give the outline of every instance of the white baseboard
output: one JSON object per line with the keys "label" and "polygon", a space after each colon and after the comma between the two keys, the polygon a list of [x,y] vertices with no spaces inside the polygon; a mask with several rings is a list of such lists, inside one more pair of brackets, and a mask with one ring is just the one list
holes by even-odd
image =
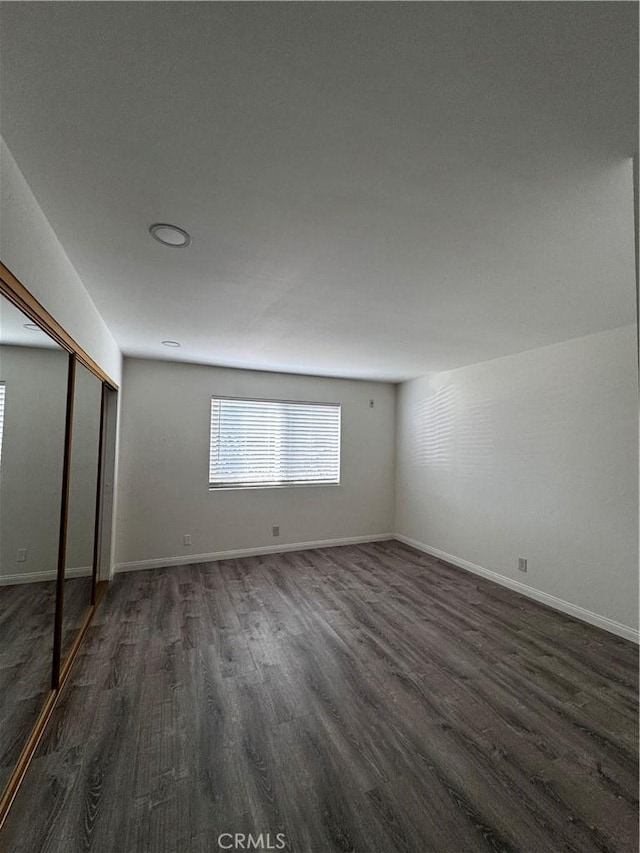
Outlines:
{"label": "white baseboard", "polygon": [[[57,578],[57,570],[48,570],[46,571],[18,573],[9,575],[0,576],[0,586],[51,581]],[[65,571],[65,578],[74,578],[88,576],[92,575],[92,566],[68,568]]]}
{"label": "white baseboard", "polygon": [[640,640],[640,632],[635,629],[544,592],[463,559],[447,553],[400,534],[395,534],[395,539],[416,549],[436,558],[483,577],[557,610],[562,612],[638,644]]}
{"label": "white baseboard", "polygon": [[257,547],[193,555],[185,555],[177,557],[169,557],[138,561],[118,563],[114,567],[117,573],[207,562],[296,551],[366,543],[390,540],[395,538],[393,533],[360,536],[335,539]]}

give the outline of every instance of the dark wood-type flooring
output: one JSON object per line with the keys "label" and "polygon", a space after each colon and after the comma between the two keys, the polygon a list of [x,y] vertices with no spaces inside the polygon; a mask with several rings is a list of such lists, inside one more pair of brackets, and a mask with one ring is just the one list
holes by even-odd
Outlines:
{"label": "dark wood-type flooring", "polygon": [[[0,586],[0,794],[4,788],[28,739],[51,689],[56,584],[53,580],[12,585]],[[63,661],[66,656],[83,622],[90,604],[92,577],[82,577],[65,580],[63,635]]]}
{"label": "dark wood-type flooring", "polygon": [[27,741],[51,688],[55,603],[55,581],[0,586],[0,791],[4,788]]}
{"label": "dark wood-type flooring", "polygon": [[476,851],[612,851],[638,853],[638,647],[394,542],[385,542],[118,575],[100,607],[53,718],[0,836],[0,847],[13,853],[207,853],[217,850],[221,832],[263,834],[263,848],[284,832],[290,852],[355,851],[429,853]]}

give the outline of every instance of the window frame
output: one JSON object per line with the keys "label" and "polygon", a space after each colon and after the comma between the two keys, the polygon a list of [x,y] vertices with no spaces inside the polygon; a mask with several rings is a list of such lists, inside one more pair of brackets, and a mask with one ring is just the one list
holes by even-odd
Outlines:
{"label": "window frame", "polygon": [[[240,396],[217,394],[211,394],[209,400],[210,404],[209,413],[209,462],[208,491],[217,492],[231,490],[251,490],[318,487],[336,487],[342,485],[342,402],[313,401]],[[212,482],[211,477],[212,416],[212,406],[214,400],[225,401],[234,401],[252,403],[266,403],[299,406],[313,406],[337,409],[338,420],[337,433],[337,449],[338,453],[337,464],[337,481],[304,481],[270,482],[260,483]]]}

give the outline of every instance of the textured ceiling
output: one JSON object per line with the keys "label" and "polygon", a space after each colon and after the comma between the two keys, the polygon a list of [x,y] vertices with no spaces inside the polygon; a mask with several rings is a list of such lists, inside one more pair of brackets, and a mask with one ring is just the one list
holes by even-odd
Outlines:
{"label": "textured ceiling", "polygon": [[[1,4],[2,60],[0,130],[91,296],[126,354],[331,375],[397,380],[475,362],[635,322],[631,158],[637,148],[637,3],[18,3]],[[188,250],[165,249],[147,235],[150,223],[172,221],[190,232],[193,242]],[[168,338],[182,342],[181,350],[168,350],[159,343]]]}

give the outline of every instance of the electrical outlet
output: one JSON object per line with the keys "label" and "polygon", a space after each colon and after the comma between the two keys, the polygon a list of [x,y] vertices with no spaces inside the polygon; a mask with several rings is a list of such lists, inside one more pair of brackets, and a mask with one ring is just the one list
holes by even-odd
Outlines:
{"label": "electrical outlet", "polygon": [[27,557],[27,548],[20,548],[18,549],[17,550],[16,561],[19,562],[25,562]]}
{"label": "electrical outlet", "polygon": [[518,569],[522,572],[527,572],[527,559],[525,558],[519,557],[518,560]]}
{"label": "electrical outlet", "polygon": [[280,534],[280,528],[277,524],[272,527],[272,535],[277,538]]}
{"label": "electrical outlet", "polygon": [[185,534],[183,537],[183,545],[186,546],[191,546],[192,543],[190,534]]}

